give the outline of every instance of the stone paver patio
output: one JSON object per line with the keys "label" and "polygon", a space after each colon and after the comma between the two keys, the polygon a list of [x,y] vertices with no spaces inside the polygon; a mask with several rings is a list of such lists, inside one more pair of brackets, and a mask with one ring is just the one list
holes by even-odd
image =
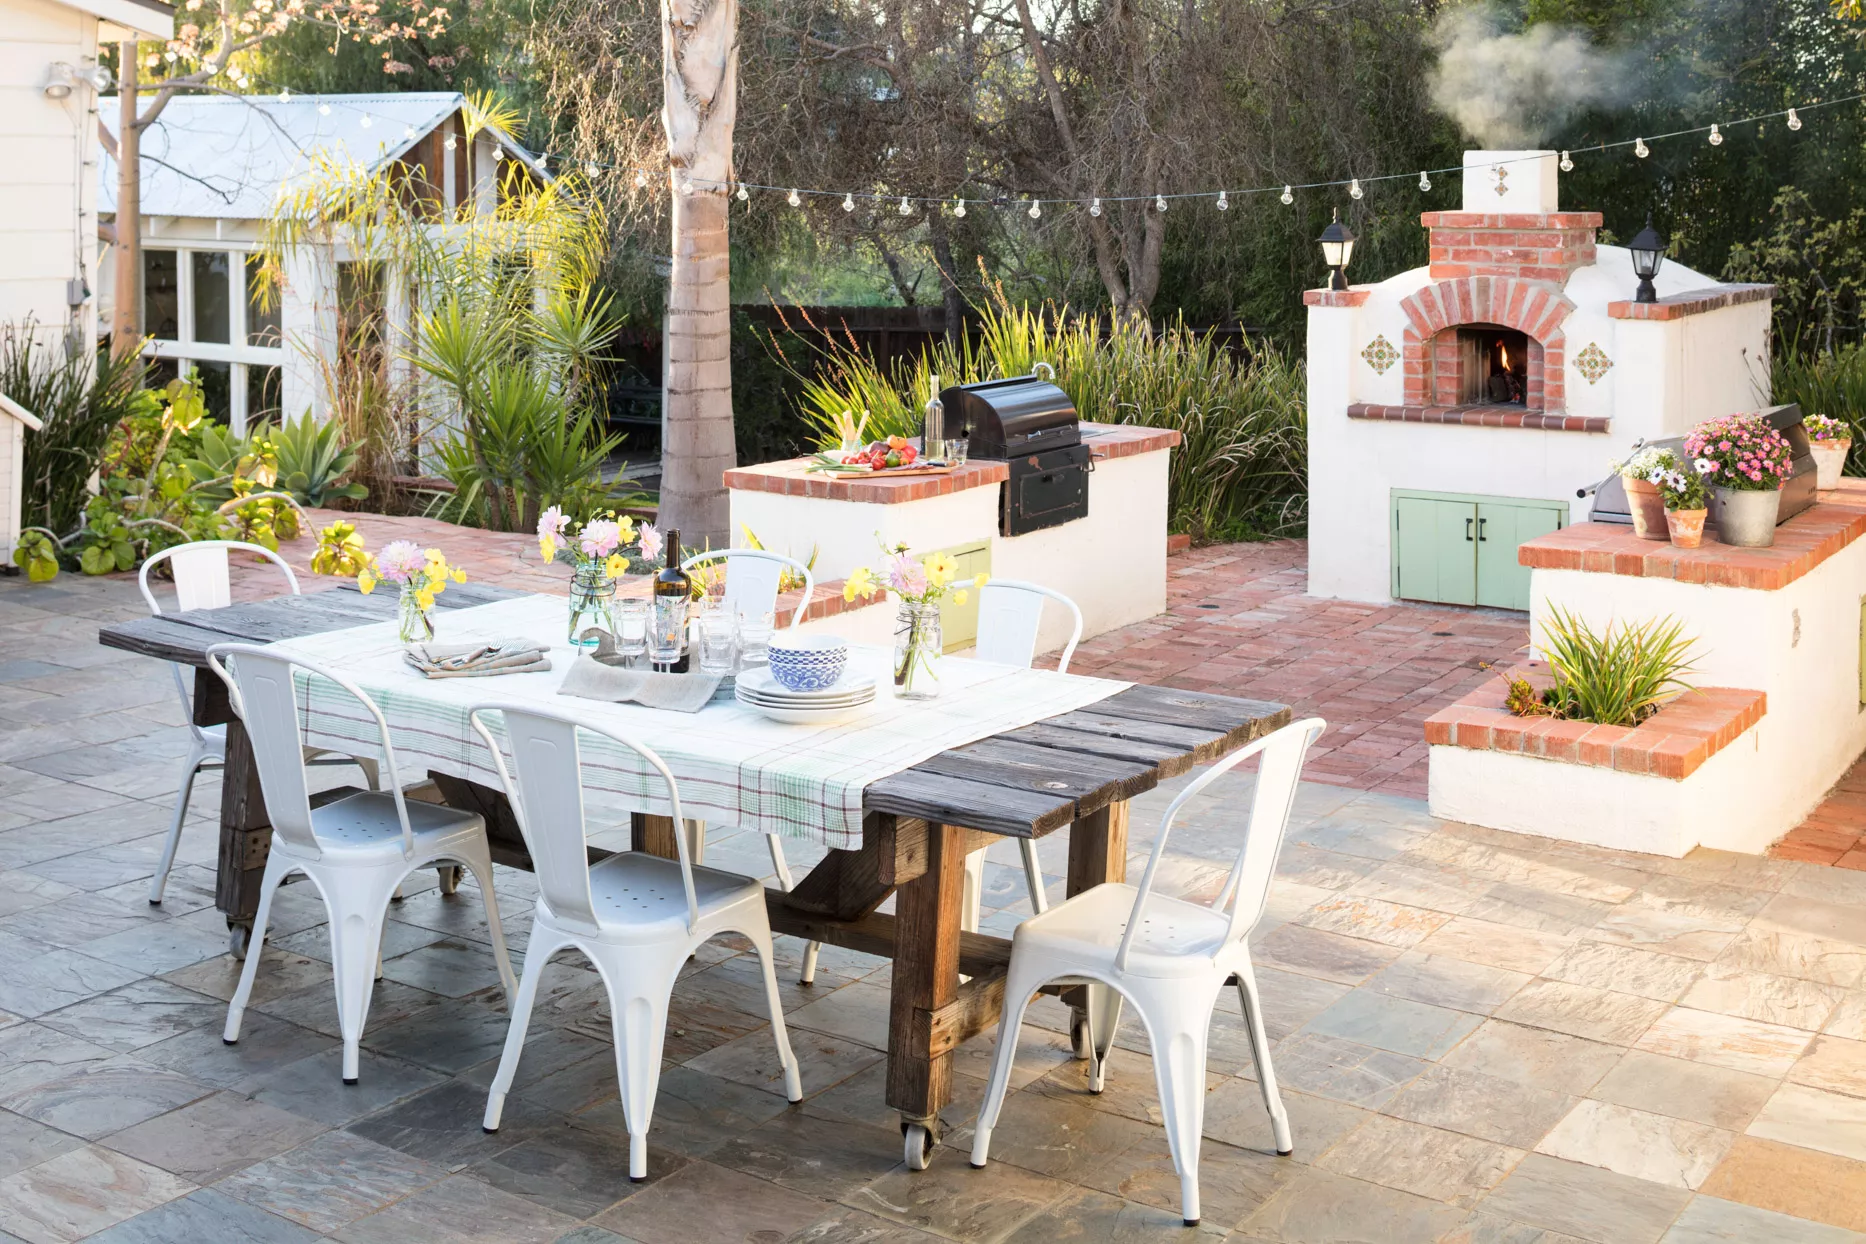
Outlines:
{"label": "stone paver patio", "polygon": [[[172,682],[159,664],[97,647],[97,624],[143,613],[132,583],[65,576],[52,586],[0,585],[0,1239],[139,1241],[712,1241],[1152,1240],[1510,1244],[1866,1241],[1866,872],[1702,851],[1680,861],[1567,846],[1434,821],[1415,797],[1343,784],[1404,777],[1403,752],[1331,751],[1302,791],[1266,919],[1253,938],[1297,1153],[1275,1158],[1234,1001],[1223,999],[1215,1025],[1203,1155],[1204,1226],[1182,1230],[1143,1035],[1128,1025],[1106,1094],[1086,1094],[1055,1003],[1037,1007],[987,1170],[970,1170],[964,1154],[992,1040],[964,1047],[947,1145],[924,1174],[904,1170],[894,1117],[881,1102],[887,964],[828,948],[814,989],[794,985],[799,943],[780,938],[784,994],[809,1097],[793,1108],[779,1094],[755,973],[735,946],[711,945],[677,987],[646,1184],[630,1185],[601,989],[585,964],[556,963],[499,1134],[478,1126],[506,1018],[474,891],[443,899],[424,875],[396,910],[357,1087],[341,1086],[322,906],[308,886],[285,889],[241,1044],[218,1039],[235,972],[212,901],[217,781],[203,780],[164,906],[144,901],[184,748]],[[1511,650],[1512,615],[1413,607],[1293,606],[1288,545],[1177,558],[1171,619],[1096,643],[1105,669],[1152,659],[1159,680],[1292,700],[1393,735],[1405,717]],[[1208,899],[1220,885],[1249,776],[1235,775],[1196,802],[1172,839],[1168,888]],[[1015,852],[1003,844],[988,865],[987,927],[1006,932],[1026,910]],[[716,827],[708,859],[756,876],[769,868],[761,842]],[[500,902],[521,952],[532,879],[501,868]],[[1266,568],[1267,586],[1187,584],[1229,556]],[[1171,788],[1136,800],[1132,848],[1146,852]],[[1162,630],[1229,654],[1180,664]],[[1269,648],[1278,620],[1315,628],[1312,644]],[[1065,840],[1055,835],[1041,849],[1058,894]]]}

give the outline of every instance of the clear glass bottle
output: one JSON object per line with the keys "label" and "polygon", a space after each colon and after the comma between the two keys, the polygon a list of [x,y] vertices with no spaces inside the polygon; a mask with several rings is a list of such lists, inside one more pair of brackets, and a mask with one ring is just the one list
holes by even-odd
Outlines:
{"label": "clear glass bottle", "polygon": [[405,644],[429,642],[434,638],[435,632],[430,612],[421,608],[415,586],[411,583],[402,585],[400,592],[398,614],[400,641]]}
{"label": "clear glass bottle", "polygon": [[585,633],[595,628],[615,636],[617,628],[615,613],[616,580],[607,574],[603,561],[588,558],[579,562],[574,573],[569,595],[569,643],[579,647],[595,647],[596,637],[584,638]]}
{"label": "clear glass bottle", "polygon": [[687,624],[691,593],[691,579],[680,567],[681,557],[680,532],[674,528],[665,533],[665,565],[655,576],[652,591],[653,615],[650,637],[650,649],[656,668],[669,672],[687,672],[689,665],[687,646]]}
{"label": "clear glass bottle", "polygon": [[895,696],[905,699],[932,699],[940,693],[940,668],[943,656],[940,604],[901,601],[898,608],[893,662],[893,680]]}

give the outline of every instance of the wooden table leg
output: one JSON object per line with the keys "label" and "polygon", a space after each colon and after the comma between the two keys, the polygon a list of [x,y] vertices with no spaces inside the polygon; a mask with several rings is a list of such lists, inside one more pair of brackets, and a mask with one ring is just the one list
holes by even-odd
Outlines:
{"label": "wooden table leg", "polygon": [[939,1139],[939,1112],[951,1099],[952,1053],[946,1042],[935,1035],[946,1026],[959,995],[959,948],[966,851],[971,836],[969,831],[946,825],[928,826],[926,871],[896,890],[896,940],[891,993],[887,1103],[900,1112],[907,1135],[907,1158],[910,1168],[923,1170],[931,1148]]}
{"label": "wooden table leg", "polygon": [[226,754],[221,805],[216,907],[227,916],[231,949],[235,956],[243,959],[260,898],[261,882],[270,847],[271,827],[249,738],[241,721],[235,718],[226,723]]}
{"label": "wooden table leg", "polygon": [[671,817],[635,812],[631,814],[631,848],[668,859],[678,859],[678,847],[674,836],[675,824]]}
{"label": "wooden table leg", "polygon": [[[1128,849],[1129,803],[1120,800],[1074,822],[1070,835],[1066,895],[1073,896],[1105,882],[1124,882]],[[1063,997],[1072,1009],[1071,1037],[1077,1059],[1089,1058],[1086,1019],[1090,1005],[1094,1005],[1098,1026],[1112,1029],[1118,1022],[1118,995],[1109,996],[1105,987],[1089,986],[1065,990]],[[1113,1041],[1113,1031],[1096,1031],[1096,1043],[1104,1052]]]}

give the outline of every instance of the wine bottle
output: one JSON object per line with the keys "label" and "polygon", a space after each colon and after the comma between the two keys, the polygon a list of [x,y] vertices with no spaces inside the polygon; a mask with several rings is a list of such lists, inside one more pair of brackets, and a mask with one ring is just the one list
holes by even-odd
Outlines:
{"label": "wine bottle", "polygon": [[672,650],[679,652],[674,662],[658,662],[656,667],[668,672],[685,673],[690,668],[687,648],[687,622],[691,591],[690,577],[680,568],[681,556],[680,532],[673,528],[665,533],[665,566],[655,577],[652,590],[656,648],[663,653]]}

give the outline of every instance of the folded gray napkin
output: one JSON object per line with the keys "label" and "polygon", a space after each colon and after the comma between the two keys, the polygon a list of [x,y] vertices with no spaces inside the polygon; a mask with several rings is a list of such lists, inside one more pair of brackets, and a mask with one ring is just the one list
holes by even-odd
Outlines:
{"label": "folded gray napkin", "polygon": [[432,642],[408,645],[404,650],[405,661],[429,678],[472,677],[548,671],[551,667],[546,647],[530,640],[513,638],[499,641],[445,644]]}
{"label": "folded gray napkin", "polygon": [[631,702],[653,708],[692,713],[704,708],[713,698],[722,681],[721,676],[693,672],[682,674],[624,668],[611,635],[599,631],[596,649],[576,657],[557,694],[614,702]]}

